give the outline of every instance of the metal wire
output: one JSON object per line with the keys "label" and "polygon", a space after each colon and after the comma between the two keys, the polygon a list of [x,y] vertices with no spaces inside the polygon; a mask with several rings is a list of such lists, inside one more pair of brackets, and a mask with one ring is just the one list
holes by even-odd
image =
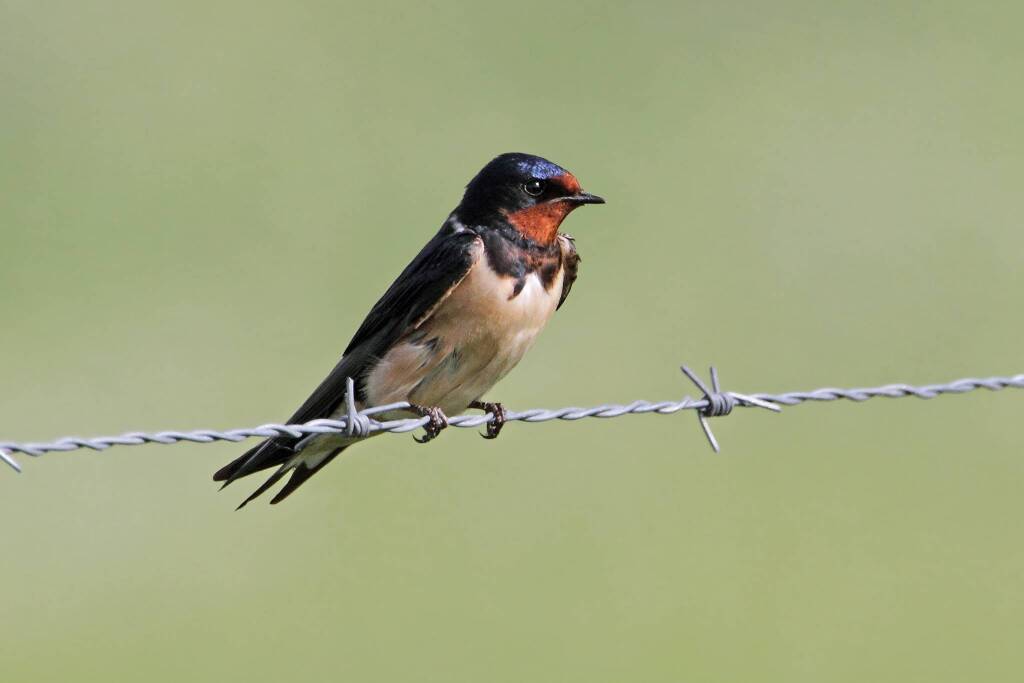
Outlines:
{"label": "metal wire", "polygon": [[[781,405],[793,406],[806,402],[847,400],[861,402],[877,397],[898,398],[911,396],[923,399],[931,399],[944,394],[961,394],[982,389],[993,391],[1011,388],[1024,389],[1024,373],[1006,377],[966,378],[939,384],[924,385],[892,384],[877,387],[844,389],[830,388],[774,394],[767,393],[745,394],[721,390],[717,372],[712,366],[710,388],[686,366],[682,366],[683,373],[703,392],[701,398],[684,397],[677,401],[650,402],[639,400],[625,405],[607,404],[586,408],[532,409],[518,412],[506,411],[505,420],[532,423],[560,420],[572,421],[587,418],[612,418],[630,414],[670,415],[685,410],[695,410],[701,426],[712,448],[717,452],[719,447],[707,419],[727,415],[736,407],[755,407],[780,412]],[[346,400],[348,415],[337,419],[320,419],[297,425],[266,424],[255,427],[227,430],[163,431],[154,433],[132,432],[114,436],[89,438],[67,437],[50,442],[34,443],[0,442],[0,459],[17,471],[21,471],[12,453],[40,456],[46,453],[82,449],[103,450],[115,446],[139,445],[149,443],[172,444],[184,442],[207,443],[218,441],[238,442],[248,438],[284,436],[296,438],[316,434],[345,432],[348,436],[366,437],[379,432],[404,433],[418,429],[429,421],[429,417],[384,421],[373,420],[374,415],[409,407],[408,403],[397,403],[370,408],[357,412],[353,401]],[[488,413],[477,415],[460,415],[449,418],[448,425],[463,428],[479,427],[490,421],[494,415]],[[354,396],[352,379],[347,382],[347,396]]]}

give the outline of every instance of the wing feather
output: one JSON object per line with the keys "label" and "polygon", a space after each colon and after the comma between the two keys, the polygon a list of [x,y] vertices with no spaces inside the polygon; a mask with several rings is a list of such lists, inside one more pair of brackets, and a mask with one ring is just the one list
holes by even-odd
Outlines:
{"label": "wing feather", "polygon": [[567,298],[578,274],[578,266],[581,259],[577,252],[574,239],[571,235],[564,233],[559,233],[558,238],[561,247],[562,259],[562,266],[564,271],[563,280],[562,291],[558,305],[556,309],[561,307]]}
{"label": "wing feather", "polygon": [[[446,225],[430,240],[373,307],[345,349],[343,356],[329,374],[290,418],[288,423],[297,424],[331,416],[344,399],[346,380],[352,376],[361,395],[363,377],[370,365],[382,356],[398,340],[422,324],[450,294],[467,275],[483,253],[483,243],[479,236],[467,229],[453,230]],[[288,437],[277,437],[266,440],[215,473],[215,480],[230,482],[242,476],[283,463],[292,455],[296,439]]]}
{"label": "wing feather", "polygon": [[467,275],[482,253],[482,242],[476,234],[468,231],[454,233],[443,228],[420,252],[396,279],[368,314],[347,346],[340,361],[328,376],[293,416],[290,422],[298,423],[329,416],[342,401],[347,377],[352,377],[360,389],[362,377],[368,364],[383,356],[399,339],[421,325]]}

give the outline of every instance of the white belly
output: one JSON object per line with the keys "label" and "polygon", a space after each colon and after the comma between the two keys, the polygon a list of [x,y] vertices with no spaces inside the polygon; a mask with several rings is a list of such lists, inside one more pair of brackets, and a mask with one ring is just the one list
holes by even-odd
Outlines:
{"label": "white belly", "polygon": [[420,328],[414,340],[399,343],[387,353],[368,375],[365,386],[369,406],[406,400],[424,406],[438,406],[447,414],[457,414],[485,393],[520,361],[555,311],[561,293],[563,273],[559,272],[547,291],[536,275],[530,275],[518,295],[512,297],[516,280],[497,275],[483,258]]}

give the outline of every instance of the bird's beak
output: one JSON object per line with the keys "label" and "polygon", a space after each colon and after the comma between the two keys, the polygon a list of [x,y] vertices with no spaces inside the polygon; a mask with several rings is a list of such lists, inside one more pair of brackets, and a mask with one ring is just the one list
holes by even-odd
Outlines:
{"label": "bird's beak", "polygon": [[581,191],[573,195],[563,198],[566,200],[578,204],[603,204],[607,202],[602,197]]}

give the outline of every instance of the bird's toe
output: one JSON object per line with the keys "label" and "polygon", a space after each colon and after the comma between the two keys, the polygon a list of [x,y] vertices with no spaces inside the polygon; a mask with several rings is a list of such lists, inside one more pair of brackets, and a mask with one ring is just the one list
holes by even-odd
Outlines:
{"label": "bird's toe", "polygon": [[437,437],[440,432],[448,426],[448,419],[444,412],[438,407],[428,407],[412,405],[411,408],[421,416],[428,417],[428,421],[424,426],[425,433],[423,437],[413,437],[419,443],[426,443]]}

